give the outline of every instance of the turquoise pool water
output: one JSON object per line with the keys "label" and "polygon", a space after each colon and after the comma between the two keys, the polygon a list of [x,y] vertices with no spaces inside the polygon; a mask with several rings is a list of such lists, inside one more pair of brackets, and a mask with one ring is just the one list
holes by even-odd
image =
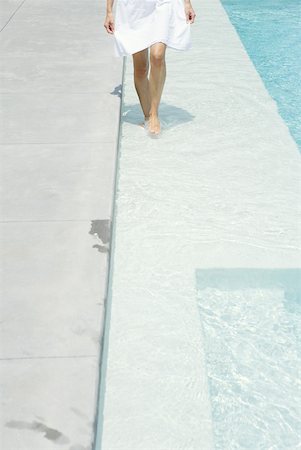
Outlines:
{"label": "turquoise pool water", "polygon": [[295,450],[300,447],[301,435],[301,383],[300,379],[301,363],[301,271],[297,269],[210,269],[197,271],[196,276],[199,308],[204,337],[207,371],[211,402],[213,427],[216,450],[248,449],[253,450]]}
{"label": "turquoise pool water", "polygon": [[277,101],[280,114],[287,124],[301,151],[301,0],[222,0],[223,5],[230,19],[240,36],[241,40],[272,97]]}

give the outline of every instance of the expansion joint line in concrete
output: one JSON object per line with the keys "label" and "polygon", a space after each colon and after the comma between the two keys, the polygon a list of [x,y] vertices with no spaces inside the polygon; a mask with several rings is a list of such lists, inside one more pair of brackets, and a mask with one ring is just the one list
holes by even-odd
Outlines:
{"label": "expansion joint line in concrete", "polygon": [[8,20],[1,29],[0,31],[1,33],[8,24],[17,12],[23,5],[26,1],[27,0],[23,0],[12,14],[9,18]]}
{"label": "expansion joint line in concrete", "polygon": [[74,359],[93,358],[93,359],[98,355],[54,355],[52,356],[34,356],[14,357],[0,358],[0,361],[11,361],[30,360],[35,360],[48,359],[46,360],[55,359]]}
{"label": "expansion joint line in concrete", "polygon": [[105,391],[105,387],[107,367],[107,362],[109,342],[109,332],[111,312],[111,308],[112,294],[111,289],[113,272],[114,252],[115,236],[116,214],[116,207],[117,189],[119,169],[119,158],[121,138],[122,120],[122,113],[124,97],[124,85],[126,62],[126,57],[123,58],[122,77],[122,84],[119,115],[119,122],[117,140],[116,162],[114,180],[114,187],[112,209],[112,214],[110,238],[110,250],[108,258],[108,264],[106,284],[106,291],[104,307],[103,332],[100,346],[99,361],[99,372],[96,410],[94,422],[94,432],[92,450],[101,450],[101,446],[103,422],[103,418]]}

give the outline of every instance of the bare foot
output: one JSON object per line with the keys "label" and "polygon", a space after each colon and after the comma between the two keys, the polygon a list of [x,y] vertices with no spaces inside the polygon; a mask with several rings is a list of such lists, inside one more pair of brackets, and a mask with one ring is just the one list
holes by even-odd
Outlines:
{"label": "bare foot", "polygon": [[157,135],[160,133],[161,129],[161,127],[159,119],[157,115],[150,115],[149,122],[149,132],[152,134]]}

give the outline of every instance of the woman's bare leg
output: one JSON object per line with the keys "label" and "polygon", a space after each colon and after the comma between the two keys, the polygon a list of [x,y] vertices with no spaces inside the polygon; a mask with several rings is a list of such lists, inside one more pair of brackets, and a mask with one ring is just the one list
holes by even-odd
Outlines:
{"label": "woman's bare leg", "polygon": [[162,93],[166,77],[166,68],[165,57],[166,45],[160,42],[153,44],[150,48],[150,57],[151,67],[149,81],[149,87],[151,100],[150,109],[150,115],[149,128],[150,132],[157,134],[160,132],[160,123],[158,115],[158,111]]}
{"label": "woman's bare leg", "polygon": [[135,86],[139,99],[145,117],[145,121],[149,119],[150,107],[150,95],[148,75],[149,67],[148,53],[148,49],[146,49],[133,54],[134,74],[134,82]]}

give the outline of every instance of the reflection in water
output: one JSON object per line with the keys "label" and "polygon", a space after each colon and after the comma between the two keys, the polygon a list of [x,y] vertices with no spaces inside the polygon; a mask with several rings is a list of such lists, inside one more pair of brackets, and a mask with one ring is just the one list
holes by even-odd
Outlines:
{"label": "reflection in water", "polygon": [[300,342],[301,330],[300,311],[301,289],[301,270],[295,269],[274,270],[256,269],[213,269],[197,271],[198,304],[204,333],[207,368],[212,406],[216,449],[228,450],[233,449],[296,449],[300,440],[301,420],[300,359],[301,347]]}

